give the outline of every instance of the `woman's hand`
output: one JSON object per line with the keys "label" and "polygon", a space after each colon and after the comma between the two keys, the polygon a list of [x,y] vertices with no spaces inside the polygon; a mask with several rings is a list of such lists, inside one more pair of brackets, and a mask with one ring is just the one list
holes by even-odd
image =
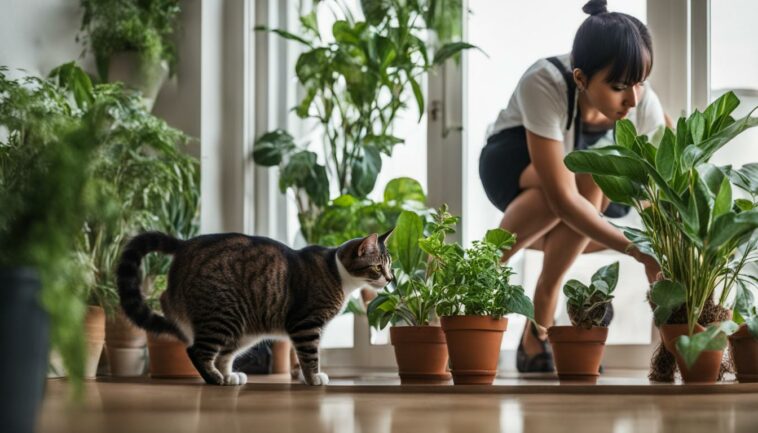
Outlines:
{"label": "woman's hand", "polygon": [[646,274],[650,284],[662,279],[662,275],[660,266],[654,258],[640,251],[636,245],[630,243],[627,248],[628,254],[644,265]]}

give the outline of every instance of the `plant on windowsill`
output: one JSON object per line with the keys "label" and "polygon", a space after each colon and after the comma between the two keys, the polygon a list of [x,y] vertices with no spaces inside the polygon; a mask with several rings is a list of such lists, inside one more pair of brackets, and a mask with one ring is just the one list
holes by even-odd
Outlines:
{"label": "plant on windowsill", "polygon": [[[411,97],[416,101],[420,120],[425,110],[423,91],[419,82],[429,70],[473,46],[463,42],[451,42],[460,36],[461,9],[460,0],[424,1],[364,0],[360,2],[364,17],[356,19],[341,0],[316,2],[313,11],[300,17],[302,31],[298,36],[281,29],[256,28],[269,31],[303,45],[306,51],[298,57],[295,71],[299,84],[304,87],[305,96],[294,109],[299,118],[316,120],[323,134],[323,162],[319,162],[319,156],[306,145],[296,143],[290,134],[282,130],[265,133],[256,141],[252,155],[256,164],[269,167],[278,166],[280,175],[279,185],[282,192],[290,190],[294,193],[302,235],[307,243],[315,243],[318,236],[314,231],[319,216],[329,204],[332,190],[341,195],[349,194],[362,201],[373,189],[382,166],[382,155],[391,156],[394,146],[404,142],[403,138],[392,135],[392,129],[396,118]],[[317,9],[336,6],[345,17],[334,22],[331,35],[321,35],[317,19]],[[435,33],[441,45],[426,42],[427,33]]]}
{"label": "plant on windowsill", "polygon": [[[727,336],[734,328],[730,323],[721,324],[729,315],[723,305],[736,281],[749,280],[743,271],[746,265],[755,260],[751,235],[758,226],[758,211],[755,200],[734,199],[732,184],[740,188],[758,184],[758,178],[754,170],[718,167],[708,162],[713,154],[731,139],[746,129],[758,125],[758,118],[747,116],[736,121],[731,114],[739,104],[739,99],[730,91],[708,106],[704,112],[695,111],[689,118],[679,118],[675,132],[666,127],[658,146],[651,144],[646,136],[638,136],[632,123],[625,119],[616,123],[616,146],[571,152],[564,161],[573,172],[591,173],[595,181],[611,200],[633,206],[641,216],[644,227],[640,230],[625,228],[624,234],[644,253],[651,255],[659,262],[664,279],[653,284],[649,297],[654,309],[655,322],[661,329],[666,350],[659,348],[653,358],[649,378],[656,381],[673,381],[675,365],[679,368],[684,381],[716,381]],[[722,288],[719,302],[714,301],[714,293],[718,286]],[[699,337],[695,334],[710,325],[709,330]]]}
{"label": "plant on windowsill", "polygon": [[85,50],[93,52],[100,81],[106,82],[123,81],[128,87],[141,91],[149,112],[165,78],[174,74],[177,60],[177,52],[175,37],[180,9],[179,0],[148,0],[126,1],[98,0],[81,0],[83,14],[80,32],[76,39],[83,44]]}
{"label": "plant on windowsill", "polygon": [[438,294],[432,283],[432,275],[433,267],[427,255],[419,246],[419,240],[424,238],[425,230],[429,232],[429,236],[440,237],[451,231],[458,218],[447,215],[444,207],[434,215],[435,220],[425,224],[425,218],[412,211],[402,211],[388,243],[388,248],[392,256],[394,280],[390,287],[385,287],[369,305],[367,310],[370,325],[378,329],[383,329],[390,323],[395,326],[390,328],[390,339],[394,349],[402,384],[447,382],[452,377],[447,370],[448,353],[444,332],[436,323],[435,308],[438,301]]}
{"label": "plant on windowsill", "polygon": [[592,276],[590,285],[586,286],[578,280],[570,280],[564,286],[563,291],[567,299],[567,310],[572,326],[553,326],[548,329],[548,337],[552,347],[559,380],[595,382],[598,376],[609,325],[613,315],[612,301],[619,274],[619,261],[601,268]]}
{"label": "plant on windowsill", "polygon": [[453,231],[457,218],[452,217],[444,206],[436,213],[435,222],[444,229],[434,230],[429,237],[419,240],[419,246],[429,257],[431,281],[427,283],[437,294],[435,312],[441,319],[441,325],[446,336],[454,384],[491,384],[496,374],[502,336],[507,324],[506,314],[517,313],[533,320],[534,308],[530,299],[525,295],[522,287],[509,282],[513,270],[500,262],[503,250],[512,246],[515,241],[514,235],[500,228],[489,230],[481,241],[474,241],[472,247],[465,249],[458,244],[445,242],[445,234]]}

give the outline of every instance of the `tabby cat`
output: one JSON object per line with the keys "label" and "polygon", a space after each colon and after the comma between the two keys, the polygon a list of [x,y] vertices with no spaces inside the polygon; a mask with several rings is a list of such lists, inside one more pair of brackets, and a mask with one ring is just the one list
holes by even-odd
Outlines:
{"label": "tabby cat", "polygon": [[[189,357],[207,384],[242,385],[248,380],[245,374],[231,371],[234,358],[264,338],[289,338],[295,348],[305,382],[310,385],[327,385],[329,376],[319,371],[319,341],[323,328],[340,310],[348,294],[360,287],[382,288],[392,280],[390,256],[385,245],[390,231],[380,236],[376,234],[348,241],[335,249],[312,245],[297,251],[269,238],[230,233],[200,236],[184,241],[159,232],[148,232],[132,238],[124,249],[117,271],[117,284],[122,307],[128,317],[137,325],[151,332],[173,334],[186,344]],[[140,262],[150,251],[174,255],[168,276],[168,289],[160,298],[163,315],[157,314],[147,306],[140,290]]]}

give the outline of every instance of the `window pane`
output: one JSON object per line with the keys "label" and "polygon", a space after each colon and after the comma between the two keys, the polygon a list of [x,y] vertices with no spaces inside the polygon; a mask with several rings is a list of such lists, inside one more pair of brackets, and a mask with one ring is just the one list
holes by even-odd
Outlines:
{"label": "window pane", "polygon": [[[743,117],[754,107],[758,106],[758,50],[755,45],[754,38],[750,37],[754,32],[755,19],[758,15],[758,2],[751,0],[711,1],[711,101],[732,89],[742,101],[734,117]],[[741,134],[725,146],[713,157],[712,162],[717,165],[731,164],[738,167],[746,163],[758,161],[758,130],[753,128]]]}

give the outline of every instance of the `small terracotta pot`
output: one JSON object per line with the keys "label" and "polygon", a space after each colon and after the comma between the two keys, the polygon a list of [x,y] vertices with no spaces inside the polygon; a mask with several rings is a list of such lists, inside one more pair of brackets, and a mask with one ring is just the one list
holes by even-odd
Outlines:
{"label": "small terracotta pot", "polygon": [[446,316],[441,318],[441,325],[446,337],[454,384],[492,384],[497,372],[497,367],[503,335],[509,321],[505,317],[497,319],[487,316]]}
{"label": "small terracotta pot", "polygon": [[[719,374],[723,351],[703,351],[691,368],[687,368],[686,364],[676,348],[676,341],[680,336],[688,334],[688,324],[665,324],[660,327],[661,337],[665,348],[674,355],[681,374],[682,378],[685,383],[713,383],[717,381]],[[697,323],[693,333],[703,332],[705,328]]]}
{"label": "small terracotta pot", "polygon": [[758,382],[758,340],[749,333],[747,325],[743,324],[736,333],[730,336],[735,363],[737,380],[744,383],[749,382]]}
{"label": "small terracotta pot", "polygon": [[87,346],[87,355],[84,374],[85,378],[91,379],[96,377],[97,369],[99,360],[102,353],[105,339],[105,314],[103,309],[98,306],[88,306],[87,311],[85,316],[84,329]]}
{"label": "small terracotta pot", "polygon": [[105,329],[105,346],[111,375],[118,377],[132,377],[142,375],[145,369],[146,360],[145,349],[147,336],[145,331],[137,327],[127,319],[120,309],[115,316],[106,320]]}
{"label": "small terracotta pot", "polygon": [[608,327],[593,327],[589,329],[572,326],[553,326],[548,329],[548,338],[552,347],[558,376],[561,381],[570,381],[595,382],[599,375],[599,367],[603,356],[604,346],[608,333]]}
{"label": "small terracotta pot", "polygon": [[402,326],[390,328],[390,339],[394,349],[398,367],[401,384],[434,384],[445,383],[451,379],[451,374],[447,371],[448,351],[444,332],[440,326]]}
{"label": "small terracotta pot", "polygon": [[186,345],[174,337],[169,335],[155,335],[149,333],[147,337],[147,344],[149,356],[149,366],[150,376],[156,378],[177,378],[200,377],[200,375],[194,367],[186,352]]}

